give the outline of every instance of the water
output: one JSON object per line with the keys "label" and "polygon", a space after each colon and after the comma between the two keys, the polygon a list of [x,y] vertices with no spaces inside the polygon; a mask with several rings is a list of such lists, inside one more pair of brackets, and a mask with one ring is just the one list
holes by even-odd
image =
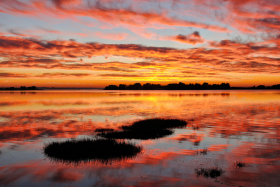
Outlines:
{"label": "water", "polygon": [[[96,91],[70,90],[64,91],[0,92],[0,186],[7,186],[280,186],[280,92],[275,90],[263,91],[146,91]],[[53,161],[44,155],[43,146],[49,142],[60,141],[73,138],[96,137],[95,128],[111,128],[116,129],[123,125],[129,125],[135,121],[157,117],[182,119],[188,121],[187,127],[182,129],[175,129],[174,134],[163,138],[142,141],[138,140],[127,140],[143,147],[143,152],[134,158],[112,163],[107,165],[97,162],[93,162],[77,164],[65,164]],[[218,176],[211,176],[200,172],[213,169],[221,171]],[[237,167],[239,162],[245,163],[244,167]]]}

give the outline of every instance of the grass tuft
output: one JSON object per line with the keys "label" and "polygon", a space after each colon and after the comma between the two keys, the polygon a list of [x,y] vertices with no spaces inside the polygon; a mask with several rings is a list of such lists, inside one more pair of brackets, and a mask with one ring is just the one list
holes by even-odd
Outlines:
{"label": "grass tuft", "polygon": [[202,176],[206,178],[216,178],[222,175],[225,172],[221,169],[216,167],[214,168],[205,168],[207,169],[203,168],[195,169],[195,170],[197,177]]}
{"label": "grass tuft", "polygon": [[62,142],[54,142],[44,145],[44,154],[49,158],[54,161],[70,164],[78,164],[82,162],[98,161],[104,164],[113,163],[111,162],[124,160],[136,157],[136,155],[142,152],[142,147],[134,144],[123,141],[118,141],[110,139],[81,139],[79,140],[69,140]]}
{"label": "grass tuft", "polygon": [[236,161],[235,164],[236,168],[241,168],[246,166],[246,164],[244,162],[240,161]]}
{"label": "grass tuft", "polygon": [[207,155],[208,151],[207,149],[201,149],[197,151],[197,154],[206,155]]}

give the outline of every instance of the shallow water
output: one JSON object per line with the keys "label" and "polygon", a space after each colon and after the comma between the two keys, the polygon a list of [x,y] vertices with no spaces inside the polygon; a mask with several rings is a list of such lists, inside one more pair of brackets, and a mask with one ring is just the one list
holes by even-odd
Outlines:
{"label": "shallow water", "polygon": [[[262,91],[124,91],[97,91],[70,90],[66,91],[50,91],[0,92],[0,186],[7,186],[280,186],[280,92],[276,90]],[[143,146],[143,152],[135,158],[117,162],[113,162],[107,165],[97,162],[93,162],[77,164],[65,164],[53,161],[43,155],[43,148],[46,143],[74,138],[96,137],[96,128],[111,128],[116,129],[123,125],[129,125],[135,121],[155,117],[184,119],[188,122],[187,128],[175,129],[174,134],[163,138],[143,141],[139,140],[127,140]],[[219,176],[212,177],[198,174],[198,170],[216,168],[222,171]],[[245,162],[245,167],[237,167],[236,162]]]}

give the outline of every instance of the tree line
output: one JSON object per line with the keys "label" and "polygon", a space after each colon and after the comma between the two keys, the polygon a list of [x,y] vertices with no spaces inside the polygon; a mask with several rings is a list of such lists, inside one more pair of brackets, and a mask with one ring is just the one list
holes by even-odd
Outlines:
{"label": "tree line", "polygon": [[195,83],[185,84],[181,82],[177,83],[173,83],[166,85],[156,84],[146,83],[142,85],[141,83],[137,83],[128,85],[124,84],[119,84],[119,86],[115,85],[110,85],[105,87],[104,90],[220,90],[239,89],[280,89],[280,84],[275,85],[271,86],[266,86],[262,85],[250,87],[231,87],[229,83],[213,84],[212,85],[205,82],[203,84]]}

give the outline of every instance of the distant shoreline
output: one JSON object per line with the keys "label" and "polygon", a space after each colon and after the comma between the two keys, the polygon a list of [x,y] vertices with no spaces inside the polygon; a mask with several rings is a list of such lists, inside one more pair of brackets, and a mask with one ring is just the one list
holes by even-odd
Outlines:
{"label": "distant shoreline", "polygon": [[102,89],[105,90],[118,90],[123,91],[128,90],[126,91],[132,90],[136,91],[138,90],[143,91],[147,90],[147,91],[151,90],[155,90],[170,91],[174,90],[175,91],[188,91],[188,90],[190,91],[195,90],[199,91],[200,90],[207,90],[211,91],[220,90],[280,90],[280,88],[264,88],[266,89],[262,88],[252,88],[240,87],[242,88],[238,88],[222,89]]}
{"label": "distant shoreline", "polygon": [[280,89],[272,88],[267,89],[259,88],[252,88],[240,87],[242,88],[238,88],[222,89],[187,89],[189,90],[185,89],[186,90],[179,89],[175,90],[177,89],[170,90],[172,89],[143,89],[139,90],[133,89],[128,89],[124,90],[118,89],[111,90],[107,89],[101,89],[103,88],[98,89],[92,88],[94,89],[88,88],[69,88],[63,89],[65,88],[49,89],[41,89],[31,90],[25,89],[27,90],[13,89],[0,89],[0,92],[7,91],[22,91],[20,92],[29,91],[51,91],[73,90],[90,90],[115,91],[220,91],[218,90],[223,91],[240,90],[280,90]]}
{"label": "distant shoreline", "polygon": [[0,88],[0,91],[6,91],[4,90],[15,91],[23,91],[38,90],[102,90],[105,88],[52,88],[43,87],[39,88],[33,89],[28,89],[12,88]]}
{"label": "distant shoreline", "polygon": [[220,90],[280,90],[280,84],[269,86],[260,85],[256,87],[257,86],[251,87],[230,87],[230,83],[215,84],[211,85],[207,83],[202,84],[185,84],[180,82],[179,84],[174,83],[166,85],[154,84],[147,83],[143,85],[139,83],[134,83],[136,84],[130,85],[120,84],[119,86],[113,85],[106,86],[105,88],[66,88],[44,87],[38,87],[34,86],[30,87],[25,87],[23,86],[19,88],[12,87],[0,88],[0,91],[23,91],[21,92],[28,91],[39,91],[43,90],[47,91],[54,90],[110,90],[130,90],[134,91],[145,90],[153,90],[164,91],[173,90],[177,91],[184,90],[207,90],[211,91]]}
{"label": "distant shoreline", "polygon": [[0,91],[32,91],[41,90],[45,90],[43,89],[23,89],[25,90],[21,89],[0,89]]}

